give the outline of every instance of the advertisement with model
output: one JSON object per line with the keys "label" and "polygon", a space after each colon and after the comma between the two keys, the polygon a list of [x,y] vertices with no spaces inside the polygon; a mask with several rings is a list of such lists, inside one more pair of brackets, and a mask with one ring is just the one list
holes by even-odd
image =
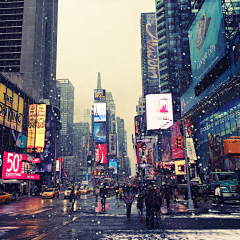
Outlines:
{"label": "advertisement with model", "polygon": [[113,171],[113,174],[117,174],[117,159],[109,159],[109,169]]}
{"label": "advertisement with model", "polygon": [[146,104],[147,130],[166,129],[170,127],[173,123],[173,118],[172,99],[172,95],[171,93],[168,93],[164,94],[152,94],[146,95]]}
{"label": "advertisement with model", "polygon": [[40,179],[40,175],[38,174],[32,173],[32,169],[30,164],[31,160],[30,161],[27,155],[9,152],[4,152],[3,161],[2,174],[2,178],[5,179],[25,179],[38,180]]}

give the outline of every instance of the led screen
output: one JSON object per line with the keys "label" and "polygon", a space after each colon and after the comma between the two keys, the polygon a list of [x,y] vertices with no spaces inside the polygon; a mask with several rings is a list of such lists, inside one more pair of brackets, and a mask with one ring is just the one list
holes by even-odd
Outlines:
{"label": "led screen", "polygon": [[94,103],[94,122],[105,122],[106,120],[106,103]]}
{"label": "led screen", "polygon": [[107,163],[107,145],[105,144],[99,144],[95,145],[95,161],[98,163],[103,164]]}

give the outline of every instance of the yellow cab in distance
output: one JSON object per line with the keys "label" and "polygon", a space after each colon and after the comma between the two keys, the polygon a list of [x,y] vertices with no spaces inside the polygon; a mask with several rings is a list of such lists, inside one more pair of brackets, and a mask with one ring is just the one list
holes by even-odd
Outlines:
{"label": "yellow cab in distance", "polygon": [[56,197],[58,198],[59,196],[59,190],[56,188],[49,188],[45,190],[42,195],[42,199],[47,198],[52,198],[52,199]]}
{"label": "yellow cab in distance", "polygon": [[11,194],[5,193],[7,192],[0,191],[0,202],[6,203],[6,204],[10,202],[11,200]]}
{"label": "yellow cab in distance", "polygon": [[88,188],[83,186],[80,188],[81,195],[82,194],[87,194],[88,192]]}
{"label": "yellow cab in distance", "polygon": [[64,195],[64,199],[69,198],[70,198],[70,194],[71,194],[72,187],[69,187],[65,190]]}

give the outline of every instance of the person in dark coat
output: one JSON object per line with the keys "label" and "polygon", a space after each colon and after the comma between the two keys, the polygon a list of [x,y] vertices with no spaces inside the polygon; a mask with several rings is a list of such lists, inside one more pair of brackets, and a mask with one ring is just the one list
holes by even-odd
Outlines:
{"label": "person in dark coat", "polygon": [[100,189],[100,195],[101,199],[102,211],[105,211],[105,205],[108,192],[107,191],[106,185],[104,182],[103,185]]}
{"label": "person in dark coat", "polygon": [[144,192],[144,196],[146,208],[146,225],[149,226],[149,221],[150,219],[151,227],[152,229],[154,226],[154,211],[156,206],[157,200],[157,196],[156,189],[154,189],[152,181],[149,185],[148,189]]}
{"label": "person in dark coat", "polygon": [[137,206],[139,217],[139,221],[141,219],[142,221],[143,217],[143,198],[142,194],[139,194],[137,200]]}
{"label": "person in dark coat", "polygon": [[166,199],[167,207],[168,210],[170,206],[170,201],[172,197],[172,190],[168,187],[170,186],[166,185],[164,190],[163,193],[163,198]]}
{"label": "person in dark coat", "polygon": [[133,198],[133,194],[130,188],[128,187],[127,187],[124,193],[124,202],[126,203],[127,213],[127,220],[130,220],[131,210],[131,208],[134,196]]}

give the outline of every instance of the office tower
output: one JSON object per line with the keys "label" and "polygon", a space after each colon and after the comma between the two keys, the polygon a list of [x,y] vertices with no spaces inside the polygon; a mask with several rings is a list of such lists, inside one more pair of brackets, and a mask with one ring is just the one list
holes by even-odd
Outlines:
{"label": "office tower", "polygon": [[61,95],[60,106],[61,116],[62,128],[60,132],[60,138],[61,156],[71,156],[73,153],[73,128],[74,108],[74,88],[72,84],[69,80],[70,79],[59,79],[57,80],[61,87]]}
{"label": "office tower", "polygon": [[157,43],[156,24],[156,20],[155,13],[142,13],[141,16],[141,53],[142,75],[142,96],[144,97],[148,94],[159,93],[159,81],[158,58]]}
{"label": "office tower", "polygon": [[58,0],[19,0],[17,1],[0,1],[0,72],[30,96],[36,100],[41,99],[49,99],[51,105],[56,105],[56,59],[57,37],[57,24]]}
{"label": "office tower", "polygon": [[[182,93],[189,86],[184,86],[191,83],[191,74],[190,57],[188,37],[188,33],[185,29],[188,23],[191,16],[191,1],[177,0],[170,0],[166,1],[160,0],[156,0],[156,12],[157,24],[158,46],[159,63],[160,81],[160,88],[161,93],[172,93],[173,108],[173,112],[174,122],[181,118],[180,103],[180,97]],[[180,74],[184,80],[180,85],[179,76]]]}

